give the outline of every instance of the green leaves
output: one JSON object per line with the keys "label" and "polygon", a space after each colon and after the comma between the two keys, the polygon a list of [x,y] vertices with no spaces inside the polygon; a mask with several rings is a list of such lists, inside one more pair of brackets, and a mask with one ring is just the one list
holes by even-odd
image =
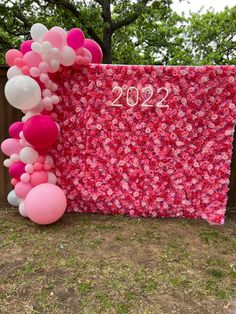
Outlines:
{"label": "green leaves", "polygon": [[[179,15],[170,9],[171,0],[160,1],[156,0],[143,1],[119,0],[106,0],[110,5],[112,22],[104,20],[102,2],[93,0],[88,1],[52,0],[33,0],[12,1],[0,0],[0,58],[3,63],[3,56],[8,49],[19,46],[21,41],[29,38],[29,32],[32,24],[39,21],[50,27],[57,25],[67,29],[74,27],[82,28],[86,36],[100,41],[105,54],[112,50],[112,62],[119,64],[149,64],[178,65],[183,64],[188,65],[217,64],[236,64],[236,6],[231,9],[227,8],[222,12],[207,11],[204,15],[200,12],[193,14],[188,18]],[[125,25],[113,31],[112,35],[105,33],[115,25],[121,25],[125,19]],[[112,36],[112,46],[106,41]],[[105,59],[109,62],[109,58]]]}

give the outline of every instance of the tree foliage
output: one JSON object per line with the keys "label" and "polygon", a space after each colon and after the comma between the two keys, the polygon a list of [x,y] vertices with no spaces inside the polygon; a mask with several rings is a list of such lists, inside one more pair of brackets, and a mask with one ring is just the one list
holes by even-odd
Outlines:
{"label": "tree foliage", "polygon": [[208,64],[236,64],[236,6],[231,9],[227,8],[218,14],[213,11],[195,13],[188,18],[180,16],[171,9],[172,0],[77,0],[14,0],[10,1],[0,0],[0,38],[1,62],[5,51],[13,47],[18,47],[21,41],[28,38],[31,25],[36,22],[44,23],[48,28],[57,25],[67,29],[78,27],[84,30],[86,37],[91,37],[99,43],[103,50],[104,56],[104,63],[131,64],[191,64],[195,65]]}

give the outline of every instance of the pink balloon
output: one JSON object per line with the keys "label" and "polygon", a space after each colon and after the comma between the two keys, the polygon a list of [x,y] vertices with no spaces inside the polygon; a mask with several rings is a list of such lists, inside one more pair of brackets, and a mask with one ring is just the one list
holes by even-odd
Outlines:
{"label": "pink balloon", "polygon": [[49,30],[51,31],[46,32],[43,37],[43,41],[47,41],[51,43],[53,47],[55,47],[59,49],[62,48],[63,44],[63,36],[62,38],[61,34],[54,30]]}
{"label": "pink balloon", "polygon": [[40,63],[42,62],[41,56],[38,54],[32,51],[27,52],[23,57],[23,60],[26,64],[27,65],[30,67],[34,67],[38,68]]}
{"label": "pink balloon", "polygon": [[53,184],[48,183],[44,183],[37,186],[32,189],[27,195],[25,199],[25,209],[29,218],[34,222],[40,224],[44,225],[53,223],[57,221],[64,213],[66,208],[67,202],[65,195],[62,189],[57,186]]}
{"label": "pink balloon", "polygon": [[41,149],[45,149],[49,147],[55,143],[57,139],[58,135],[58,129],[56,124],[53,120],[53,119],[48,116],[44,115],[36,115],[27,120],[24,125],[23,129],[23,133],[26,140],[29,143],[35,147]]}
{"label": "pink balloon", "polygon": [[103,55],[101,47],[93,40],[91,39],[85,39],[83,46],[85,48],[89,50],[92,55],[92,63],[101,63],[102,61]]}
{"label": "pink balloon", "polygon": [[20,141],[14,138],[10,138],[5,140],[4,140],[1,145],[1,149],[4,154],[8,156],[11,156],[13,154],[19,154],[19,153],[22,148]]}
{"label": "pink balloon", "polygon": [[15,65],[15,59],[18,58],[22,58],[23,56],[22,52],[16,49],[11,49],[9,50],[8,50],[5,56],[6,62],[9,66],[11,66]]}
{"label": "pink balloon", "polygon": [[20,139],[19,133],[23,130],[23,127],[24,123],[22,122],[16,122],[12,124],[11,124],[9,128],[9,133],[11,137],[16,139]]}
{"label": "pink balloon", "polygon": [[14,178],[11,179],[11,184],[14,186],[20,181]]}
{"label": "pink balloon", "polygon": [[21,175],[25,172],[25,164],[20,161],[13,163],[9,168],[9,173],[11,177],[15,178],[20,180]]}
{"label": "pink balloon", "polygon": [[26,54],[27,52],[32,51],[31,46],[31,44],[35,41],[31,40],[27,40],[23,42],[22,42],[20,46],[20,49],[23,54]]}
{"label": "pink balloon", "polygon": [[50,30],[58,32],[63,38],[63,45],[67,45],[67,33],[63,28],[56,26],[55,26],[50,29]]}
{"label": "pink balloon", "polygon": [[30,183],[18,182],[15,186],[15,192],[18,197],[22,199],[24,199],[28,193],[33,187]]}
{"label": "pink balloon", "polygon": [[15,61],[15,65],[19,68],[21,68],[25,66],[25,63],[22,58],[16,58]]}
{"label": "pink balloon", "polygon": [[75,50],[83,46],[84,41],[85,39],[84,34],[81,29],[77,28],[74,28],[70,30],[67,35],[67,40],[68,46],[69,46]]}
{"label": "pink balloon", "polygon": [[43,171],[36,171],[31,174],[31,176],[30,183],[34,186],[44,183],[48,182],[48,177],[47,172]]}

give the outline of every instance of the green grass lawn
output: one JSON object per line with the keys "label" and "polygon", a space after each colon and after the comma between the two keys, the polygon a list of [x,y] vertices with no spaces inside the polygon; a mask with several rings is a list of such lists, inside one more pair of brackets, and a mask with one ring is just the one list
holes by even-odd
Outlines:
{"label": "green grass lawn", "polygon": [[78,314],[113,313],[123,314],[128,313],[140,314],[159,313],[169,314],[174,313],[187,314],[191,313],[210,314],[236,313],[236,301],[234,311],[234,295],[236,300],[236,215],[229,215],[224,226],[209,226],[206,222],[199,220],[165,219],[139,219],[117,216],[108,216],[77,214],[67,214],[56,224],[49,226],[38,226],[23,218],[13,209],[1,208],[0,213],[0,313],[31,313],[74,313]]}

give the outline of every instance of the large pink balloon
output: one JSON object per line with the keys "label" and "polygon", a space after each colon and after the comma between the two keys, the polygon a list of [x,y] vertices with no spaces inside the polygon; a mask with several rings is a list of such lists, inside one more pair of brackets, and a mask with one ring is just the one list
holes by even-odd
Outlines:
{"label": "large pink balloon", "polygon": [[1,148],[2,152],[8,156],[11,156],[13,154],[18,154],[22,148],[22,147],[18,139],[12,138],[11,138],[4,140],[1,144]]}
{"label": "large pink balloon", "polygon": [[22,122],[16,122],[12,124],[11,124],[9,128],[9,133],[11,137],[16,139],[20,139],[19,133],[23,130],[23,127],[24,123]]}
{"label": "large pink balloon", "polygon": [[41,56],[38,54],[32,51],[27,52],[23,57],[23,60],[27,66],[32,67],[38,67],[39,65],[42,61]]}
{"label": "large pink balloon", "polygon": [[81,29],[77,28],[74,28],[70,30],[67,35],[67,40],[68,46],[69,46],[75,50],[83,46],[84,41],[85,39],[84,34]]}
{"label": "large pink balloon", "polygon": [[20,49],[23,54],[26,54],[27,52],[32,51],[31,46],[31,44],[35,41],[31,40],[27,40],[23,42],[22,42],[20,46]]}
{"label": "large pink balloon", "polygon": [[89,39],[85,39],[83,46],[83,47],[87,49],[91,52],[92,56],[92,63],[101,63],[102,61],[103,55],[101,47],[93,40]]}
{"label": "large pink balloon", "polygon": [[20,179],[21,175],[25,172],[25,164],[20,161],[13,163],[9,168],[9,173],[11,177],[18,179]]}
{"label": "large pink balloon", "polygon": [[51,43],[53,47],[55,47],[59,49],[62,48],[63,44],[63,38],[61,34],[54,30],[49,30],[51,31],[46,32],[43,37],[43,41],[47,41]]}
{"label": "large pink balloon", "polygon": [[8,50],[5,56],[6,62],[9,66],[11,66],[15,65],[15,59],[20,58],[24,57],[23,56],[22,52],[16,49],[11,49],[9,50]]}
{"label": "large pink balloon", "polygon": [[24,199],[28,193],[33,187],[30,183],[18,182],[15,186],[15,192],[17,196],[21,199]]}
{"label": "large pink balloon", "polygon": [[35,147],[41,149],[45,149],[49,147],[56,142],[58,135],[58,129],[56,124],[53,119],[48,116],[44,115],[36,115],[27,120],[24,125],[23,129],[23,133],[26,140],[29,143]]}
{"label": "large pink balloon", "polygon": [[25,209],[28,216],[32,221],[38,224],[42,224],[44,225],[53,223],[57,221],[64,213],[66,209],[67,201],[64,193],[61,188],[53,184],[49,183],[45,183],[37,186],[30,190],[25,199]]}

